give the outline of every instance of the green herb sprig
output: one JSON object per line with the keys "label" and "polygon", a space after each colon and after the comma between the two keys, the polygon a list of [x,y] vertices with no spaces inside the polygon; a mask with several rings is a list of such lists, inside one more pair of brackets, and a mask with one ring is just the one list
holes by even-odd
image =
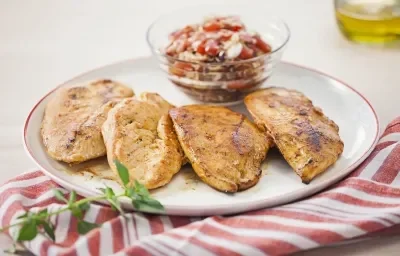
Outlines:
{"label": "green herb sprig", "polygon": [[75,191],[70,192],[69,198],[66,198],[60,190],[54,190],[55,197],[66,204],[66,207],[50,213],[47,208],[35,213],[29,211],[18,217],[18,222],[14,224],[1,228],[0,232],[4,232],[10,228],[16,226],[20,226],[18,233],[13,237],[16,242],[31,241],[39,234],[44,234],[54,241],[56,240],[54,232],[54,227],[50,220],[50,216],[58,215],[69,210],[77,219],[77,229],[80,234],[85,234],[101,225],[95,223],[91,223],[83,220],[84,213],[90,208],[90,203],[94,201],[105,201],[109,202],[113,210],[117,211],[123,215],[125,214],[120,204],[119,198],[128,198],[136,210],[149,211],[155,211],[159,212],[165,210],[161,203],[151,197],[149,192],[145,186],[134,180],[133,185],[130,181],[128,169],[121,163],[117,159],[114,162],[117,168],[118,174],[124,187],[123,193],[116,194],[111,187],[106,187],[99,190],[103,193],[98,196],[84,198],[77,201],[77,195]]}

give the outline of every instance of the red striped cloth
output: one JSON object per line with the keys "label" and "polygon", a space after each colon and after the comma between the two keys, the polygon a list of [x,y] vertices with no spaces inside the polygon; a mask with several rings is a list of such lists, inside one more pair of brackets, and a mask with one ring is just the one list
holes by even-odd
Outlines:
{"label": "red striped cloth", "polygon": [[[126,219],[118,216],[109,207],[93,204],[85,215],[84,220],[92,222],[103,223],[102,227],[92,231],[84,236],[79,236],[76,229],[76,220],[68,211],[52,219],[56,227],[56,244],[40,234],[33,241],[24,243],[26,247],[35,254],[40,255],[200,255],[270,255],[285,254],[356,238],[370,236],[376,234],[400,232],[400,143],[400,117],[389,125],[376,148],[365,162],[347,178],[324,192],[302,201],[281,206],[228,217],[215,216],[202,219],[185,217],[144,215],[139,213],[130,213]],[[10,224],[23,210],[39,210],[45,207],[52,211],[63,207],[53,196],[52,188],[59,186],[38,170],[19,176],[0,187],[0,218],[2,226]]]}

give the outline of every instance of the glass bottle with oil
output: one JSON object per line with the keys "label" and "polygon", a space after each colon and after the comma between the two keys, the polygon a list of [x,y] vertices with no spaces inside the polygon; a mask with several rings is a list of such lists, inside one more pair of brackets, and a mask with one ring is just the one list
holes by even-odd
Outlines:
{"label": "glass bottle with oil", "polygon": [[336,18],[340,29],[347,38],[353,41],[361,43],[383,44],[396,43],[400,43],[400,0],[335,0]]}

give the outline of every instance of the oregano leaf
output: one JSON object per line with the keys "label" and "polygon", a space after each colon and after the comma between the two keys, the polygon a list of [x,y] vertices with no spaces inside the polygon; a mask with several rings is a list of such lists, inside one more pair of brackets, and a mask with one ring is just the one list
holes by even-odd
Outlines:
{"label": "oregano leaf", "polygon": [[136,209],[141,210],[148,210],[152,211],[155,210],[160,211],[164,210],[164,208],[162,204],[158,201],[152,198],[142,198],[144,197],[140,198],[135,200],[133,200],[133,205]]}
{"label": "oregano leaf", "polygon": [[76,217],[78,219],[82,219],[83,215],[83,214],[80,208],[76,206],[71,206],[70,210],[71,210],[72,215]]}
{"label": "oregano leaf", "polygon": [[42,224],[44,229],[46,233],[51,239],[53,241],[55,241],[54,227],[52,226],[53,225],[46,222],[45,222],[43,223]]}
{"label": "oregano leaf", "polygon": [[150,206],[155,209],[160,210],[164,210],[164,207],[163,206],[159,201],[152,198],[147,198],[146,200],[146,204]]}
{"label": "oregano leaf", "polygon": [[83,235],[96,228],[100,226],[99,225],[95,223],[85,222],[87,221],[81,220],[80,220],[77,227],[79,234]]}
{"label": "oregano leaf", "polygon": [[137,200],[132,199],[134,200],[130,201],[132,202],[132,205],[136,210],[140,210],[140,205]]}
{"label": "oregano leaf", "polygon": [[134,182],[136,192],[139,194],[140,194],[144,196],[150,196],[150,194],[148,190],[144,185],[140,183],[136,180]]}
{"label": "oregano leaf", "polygon": [[130,187],[129,187],[125,189],[125,196],[129,197],[131,199],[135,199],[137,194],[134,188]]}
{"label": "oregano leaf", "polygon": [[25,212],[24,214],[16,218],[19,219],[20,219],[28,217],[28,213],[30,212]]}
{"label": "oregano leaf", "polygon": [[129,182],[129,174],[128,170],[122,163],[117,160],[114,160],[114,162],[116,166],[119,176],[125,187],[126,187]]}
{"label": "oregano leaf", "polygon": [[42,215],[43,216],[47,215],[47,208],[43,208],[45,209],[40,210],[38,214],[38,215]]}
{"label": "oregano leaf", "polygon": [[24,223],[23,222],[21,229],[20,229],[16,240],[20,242],[21,241],[30,241],[35,238],[38,232],[37,228],[37,224],[35,220],[34,220],[31,219]]}
{"label": "oregano leaf", "polygon": [[113,198],[111,197],[115,196],[115,194],[112,188],[108,187],[106,187],[105,190],[105,192],[104,192],[107,198]]}
{"label": "oregano leaf", "polygon": [[87,202],[84,203],[79,205],[79,209],[83,212],[87,211],[90,207],[90,204]]}

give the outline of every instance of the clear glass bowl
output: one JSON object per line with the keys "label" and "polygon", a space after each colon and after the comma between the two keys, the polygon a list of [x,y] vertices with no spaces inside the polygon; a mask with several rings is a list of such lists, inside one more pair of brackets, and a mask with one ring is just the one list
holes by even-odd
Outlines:
{"label": "clear glass bowl", "polygon": [[[190,7],[177,10],[160,17],[148,28],[147,35],[147,41],[152,50],[153,54],[158,58],[161,69],[165,71],[169,80],[188,95],[198,101],[215,104],[230,105],[240,103],[246,95],[259,88],[270,76],[275,66],[280,60],[290,36],[290,32],[287,24],[278,18],[269,15],[261,11],[253,10],[246,12],[249,8],[245,8],[240,6],[232,6],[204,5],[202,6]],[[168,35],[172,32],[189,24],[194,24],[202,22],[205,17],[216,15],[220,16],[231,15],[238,15],[249,31],[254,31],[260,34],[263,39],[271,46],[272,52],[245,60],[216,63],[196,62],[191,62],[182,60],[169,56],[164,53],[164,49],[169,43]]]}

